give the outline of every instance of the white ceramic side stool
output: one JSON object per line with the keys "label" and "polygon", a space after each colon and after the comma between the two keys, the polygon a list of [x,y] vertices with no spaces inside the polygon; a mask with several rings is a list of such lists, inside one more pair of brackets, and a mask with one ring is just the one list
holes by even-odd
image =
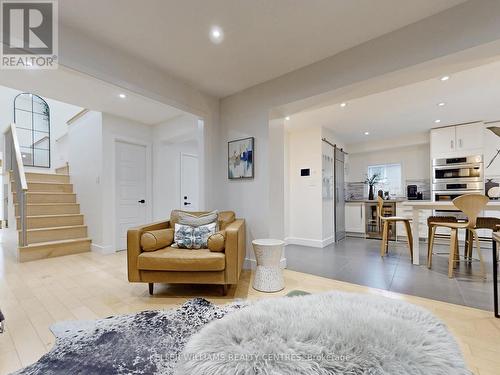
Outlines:
{"label": "white ceramic side stool", "polygon": [[252,241],[253,246],[257,263],[254,281],[253,282],[253,288],[259,291],[266,292],[276,292],[282,290],[284,287],[284,281],[282,271],[280,266],[280,262],[283,250],[284,241],[273,239],[257,239]]}

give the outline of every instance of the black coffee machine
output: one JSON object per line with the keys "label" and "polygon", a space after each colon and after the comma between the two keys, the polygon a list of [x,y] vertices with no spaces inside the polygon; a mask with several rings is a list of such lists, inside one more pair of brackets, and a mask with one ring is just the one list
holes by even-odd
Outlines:
{"label": "black coffee machine", "polygon": [[407,199],[410,200],[422,200],[423,198],[423,196],[421,192],[418,192],[418,188],[417,185],[407,185]]}

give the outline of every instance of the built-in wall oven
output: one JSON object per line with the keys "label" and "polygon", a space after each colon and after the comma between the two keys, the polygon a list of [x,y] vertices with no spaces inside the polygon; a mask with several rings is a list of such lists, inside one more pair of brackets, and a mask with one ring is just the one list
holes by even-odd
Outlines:
{"label": "built-in wall oven", "polygon": [[432,196],[434,201],[449,201],[459,196],[470,193],[479,193],[484,194],[484,164],[482,155],[475,155],[474,156],[438,159],[433,160],[432,175]]}

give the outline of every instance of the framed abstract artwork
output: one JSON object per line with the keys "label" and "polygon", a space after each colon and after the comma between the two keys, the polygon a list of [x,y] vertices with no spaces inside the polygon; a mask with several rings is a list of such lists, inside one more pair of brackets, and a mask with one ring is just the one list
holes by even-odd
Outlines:
{"label": "framed abstract artwork", "polygon": [[241,139],[228,142],[228,179],[248,179],[254,178],[254,137],[248,137],[250,138]]}

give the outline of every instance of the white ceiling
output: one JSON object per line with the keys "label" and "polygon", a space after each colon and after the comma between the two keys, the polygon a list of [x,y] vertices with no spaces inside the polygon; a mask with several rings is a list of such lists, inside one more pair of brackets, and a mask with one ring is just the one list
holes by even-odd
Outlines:
{"label": "white ceiling", "polygon": [[[223,97],[333,55],[339,52],[432,15],[463,2],[464,0],[251,0],[150,0],[146,1],[128,0],[59,0],[59,21],[98,41],[136,56],[192,83],[206,92]],[[209,30],[214,25],[222,26],[225,34],[223,43],[216,45],[209,42]]]}
{"label": "white ceiling", "polygon": [[[488,121],[500,120],[500,61],[449,75],[450,79],[443,82],[439,77],[352,100],[343,108],[338,103],[318,109],[292,115],[286,126],[291,129],[302,128],[309,126],[321,126],[331,128],[345,144],[395,138],[400,136],[427,131],[432,128],[481,120]],[[441,102],[447,103],[442,107],[437,106]],[[371,134],[363,135],[367,130]],[[434,123],[439,119],[441,123]]]}
{"label": "white ceiling", "polygon": [[[7,70],[2,72],[0,76],[0,85],[35,94],[93,110],[109,113],[141,123],[151,125],[158,124],[185,113],[175,108],[134,93],[120,89],[115,86],[91,77],[60,67],[56,70]],[[120,92],[126,94],[125,100],[119,97]]]}

